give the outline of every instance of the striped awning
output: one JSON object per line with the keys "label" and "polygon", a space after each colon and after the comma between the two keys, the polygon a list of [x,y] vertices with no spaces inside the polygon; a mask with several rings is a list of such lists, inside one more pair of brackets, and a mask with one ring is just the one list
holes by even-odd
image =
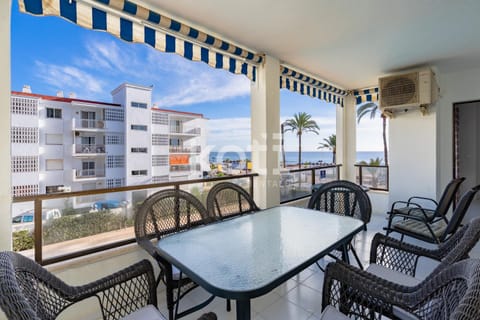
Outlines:
{"label": "striped awning", "polygon": [[263,56],[249,51],[193,28],[127,0],[19,0],[19,7],[21,11],[35,15],[50,15],[62,17],[74,23],[86,28],[108,32],[125,41],[147,44],[160,51],[176,53],[192,61],[202,61],[215,68],[227,70],[232,73],[245,75],[254,82],[256,78],[256,65],[262,62]]}
{"label": "striped awning", "polygon": [[288,89],[288,90],[323,100],[343,106],[344,100],[344,96],[348,93],[346,90],[338,88],[322,81],[293,70],[281,65],[280,68],[280,88]]}
{"label": "striped awning", "polygon": [[378,96],[379,88],[377,87],[372,87],[374,88],[369,88],[363,89],[353,90],[353,95],[355,96],[356,102],[357,105],[362,103],[369,102],[373,102],[378,101]]}

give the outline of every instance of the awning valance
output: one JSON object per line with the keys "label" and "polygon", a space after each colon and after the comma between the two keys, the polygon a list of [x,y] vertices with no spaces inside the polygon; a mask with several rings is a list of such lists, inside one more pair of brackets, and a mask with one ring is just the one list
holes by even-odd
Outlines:
{"label": "awning valance", "polygon": [[370,88],[353,90],[353,95],[355,96],[356,102],[357,105],[362,103],[369,102],[373,102],[378,101],[378,96],[379,88],[377,87],[372,87],[374,88]]}
{"label": "awning valance", "polygon": [[280,68],[280,88],[282,88],[320,99],[343,106],[344,96],[348,93],[347,91],[336,87],[322,81],[293,70],[282,65]]}
{"label": "awning valance", "polygon": [[50,15],[62,17],[85,28],[109,32],[119,38],[129,42],[145,43],[162,52],[173,52],[193,61],[202,61],[217,69],[224,69],[236,74],[244,74],[254,82],[256,78],[256,64],[260,63],[263,59],[262,55],[256,54],[217,38],[165,16],[126,0],[19,0],[20,11],[36,15]]}

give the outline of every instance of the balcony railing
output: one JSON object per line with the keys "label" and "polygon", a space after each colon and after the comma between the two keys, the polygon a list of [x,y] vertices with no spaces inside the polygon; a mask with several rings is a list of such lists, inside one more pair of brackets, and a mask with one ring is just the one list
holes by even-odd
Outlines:
{"label": "balcony railing", "polygon": [[171,153],[200,153],[201,151],[201,146],[183,147],[185,146],[171,146],[170,145],[169,150]]}
{"label": "balcony railing", "polygon": [[373,190],[389,191],[389,166],[378,166],[362,165],[356,164],[356,182],[361,185],[368,187]]}
{"label": "balcony railing", "polygon": [[78,154],[104,154],[105,152],[105,145],[101,144],[76,144],[75,147],[75,153]]}
{"label": "balcony railing", "polygon": [[74,119],[73,124],[74,129],[105,129],[105,123],[103,120],[89,119]]}
{"label": "balcony railing", "polygon": [[195,171],[200,171],[201,169],[201,165],[199,164],[195,164],[193,165],[174,165],[170,166],[170,171],[173,172],[178,172]]}
{"label": "balcony railing", "polygon": [[[253,196],[253,178],[259,174],[245,174],[232,176],[151,184],[91,190],[38,195],[12,198],[14,203],[34,202],[34,220],[33,249],[22,249],[22,254],[32,256],[39,264],[46,265],[118,247],[135,242],[133,227],[133,218],[136,211],[148,195],[165,188],[186,189],[205,204],[208,192],[215,183],[227,180],[239,184]],[[91,199],[106,195],[111,198],[124,199],[127,195],[131,196],[132,202],[116,201],[122,205],[112,210],[93,212],[87,207],[74,209],[69,204],[73,199],[84,198]],[[48,220],[42,219],[42,209],[52,206],[52,202],[63,203],[65,207],[61,209],[62,216]]]}
{"label": "balcony railing", "polygon": [[101,178],[105,177],[105,170],[103,169],[76,169],[75,172],[75,178],[78,179],[98,178]]}
{"label": "balcony railing", "polygon": [[199,128],[195,128],[187,130],[186,130],[181,126],[170,126],[170,133],[174,133],[192,135],[200,135],[201,133],[201,129]]}
{"label": "balcony railing", "polygon": [[312,194],[312,186],[319,183],[324,183],[330,181],[339,179],[340,175],[340,169],[341,165],[330,165],[326,166],[318,166],[307,168],[290,170],[281,172],[280,187],[280,202],[283,203],[307,197]]}

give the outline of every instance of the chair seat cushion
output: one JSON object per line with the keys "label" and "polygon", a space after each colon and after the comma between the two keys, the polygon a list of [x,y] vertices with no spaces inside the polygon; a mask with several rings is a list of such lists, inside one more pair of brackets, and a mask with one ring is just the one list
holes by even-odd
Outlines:
{"label": "chair seat cushion", "polygon": [[395,209],[395,213],[400,213],[402,214],[425,218],[425,214],[429,220],[433,218],[435,211],[430,209],[422,209],[414,207],[405,207],[401,208]]}
{"label": "chair seat cushion", "polygon": [[324,310],[320,316],[320,320],[349,320],[349,319],[346,315],[342,313],[332,306],[330,305],[328,305]]}
{"label": "chair seat cushion", "polygon": [[166,320],[166,318],[152,305],[148,305],[120,319],[121,320]]}
{"label": "chair seat cushion", "polygon": [[[421,235],[428,238],[432,238],[432,234],[427,227],[425,223],[416,220],[410,219],[405,219],[407,220],[402,220],[393,224],[394,229],[400,229],[409,232]],[[443,220],[439,220],[429,224],[430,227],[437,238],[441,237],[445,231],[447,227],[447,223]]]}
{"label": "chair seat cushion", "polygon": [[377,264],[370,264],[366,269],[366,271],[377,276],[395,283],[407,286],[414,286],[420,283],[422,281],[420,280],[402,273]]}

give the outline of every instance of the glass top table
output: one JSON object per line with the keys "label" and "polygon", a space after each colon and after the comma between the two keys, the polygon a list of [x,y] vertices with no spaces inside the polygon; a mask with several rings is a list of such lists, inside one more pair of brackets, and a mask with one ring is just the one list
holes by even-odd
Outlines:
{"label": "glass top table", "polygon": [[281,206],[267,209],[254,213],[214,223],[168,236],[160,240],[157,245],[162,256],[166,261],[174,265],[198,284],[213,295],[236,300],[236,311],[237,319],[250,319],[250,299],[263,295],[300,272],[337,247],[347,244],[355,234],[362,230],[363,222],[356,219],[303,208]]}

